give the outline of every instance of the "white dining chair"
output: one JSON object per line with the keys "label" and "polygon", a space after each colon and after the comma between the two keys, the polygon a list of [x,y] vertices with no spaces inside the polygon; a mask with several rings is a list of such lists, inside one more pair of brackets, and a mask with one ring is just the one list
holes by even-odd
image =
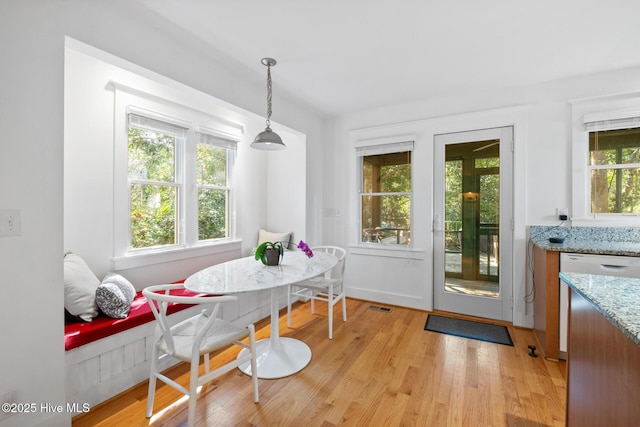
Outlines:
{"label": "white dining chair", "polygon": [[[199,387],[246,362],[250,361],[254,403],[259,401],[255,340],[255,329],[253,324],[242,327],[223,320],[217,317],[222,303],[238,300],[236,296],[178,296],[169,294],[171,290],[184,288],[182,284],[175,285],[161,285],[146,287],[143,292],[157,321],[156,337],[158,341],[153,345],[146,417],[152,417],[156,380],[160,380],[188,396],[188,426],[194,426],[197,392]],[[172,357],[191,364],[189,386],[185,387],[158,371],[159,361],[166,357]],[[200,313],[180,322],[171,322],[166,313],[170,303],[208,305]],[[244,355],[211,370],[209,353],[235,344],[248,350]],[[204,373],[199,376],[199,367],[201,356],[204,360]],[[248,344],[241,340],[248,338]]]}
{"label": "white dining chair", "polygon": [[340,247],[334,246],[318,246],[310,249],[314,252],[324,252],[338,257],[338,262],[334,268],[328,271],[323,275],[289,285],[287,291],[287,324],[290,329],[291,325],[291,314],[292,298],[296,297],[300,299],[310,299],[311,303],[311,312],[315,313],[315,300],[327,302],[328,306],[328,319],[329,339],[332,339],[333,329],[333,306],[342,300],[342,306],[343,322],[347,321],[345,292],[343,284],[343,277],[345,268],[346,254],[346,250]]}

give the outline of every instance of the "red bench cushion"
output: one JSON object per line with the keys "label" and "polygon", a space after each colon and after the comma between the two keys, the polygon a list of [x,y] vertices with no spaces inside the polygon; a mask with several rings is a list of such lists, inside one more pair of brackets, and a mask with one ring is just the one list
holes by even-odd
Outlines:
{"label": "red bench cushion", "polygon": [[[142,294],[142,291],[138,291],[135,298],[132,303],[128,316],[123,319],[117,319],[101,314],[95,318],[90,322],[71,322],[65,324],[65,337],[64,342],[66,351],[76,348],[89,343],[146,323],[155,320],[150,307],[146,299]],[[170,303],[167,312],[170,314],[183,310],[190,307],[190,305]],[[174,295],[189,296],[197,295],[183,289],[170,292]]]}

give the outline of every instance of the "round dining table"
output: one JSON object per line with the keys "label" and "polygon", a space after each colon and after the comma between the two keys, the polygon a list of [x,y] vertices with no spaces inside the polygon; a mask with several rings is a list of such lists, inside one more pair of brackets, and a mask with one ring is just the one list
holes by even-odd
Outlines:
{"label": "round dining table", "polygon": [[[267,266],[252,257],[241,258],[208,267],[188,277],[184,285],[190,292],[210,294],[232,294],[270,290],[271,321],[269,338],[260,340],[256,344],[258,378],[271,379],[286,377],[300,371],[310,362],[312,353],[308,345],[299,340],[287,337],[281,337],[279,333],[279,294],[278,289],[322,274],[332,269],[338,262],[338,258],[330,254],[318,252],[310,258],[302,251],[286,251],[279,266]],[[251,364],[247,362],[238,368],[245,373],[251,376]],[[248,351],[244,349],[240,353]]]}

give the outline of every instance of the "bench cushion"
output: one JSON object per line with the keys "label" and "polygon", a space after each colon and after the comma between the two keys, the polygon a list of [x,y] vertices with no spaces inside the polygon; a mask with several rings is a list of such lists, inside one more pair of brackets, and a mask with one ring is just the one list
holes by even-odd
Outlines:
{"label": "bench cushion", "polygon": [[[132,303],[129,313],[125,319],[117,319],[109,317],[101,313],[90,322],[70,322],[65,324],[65,337],[64,342],[66,351],[76,348],[89,343],[146,323],[155,320],[150,307],[145,297],[142,295],[142,291],[138,291]],[[170,303],[167,312],[172,314],[190,307],[190,305]],[[199,295],[182,289],[170,292],[174,295],[189,296]]]}

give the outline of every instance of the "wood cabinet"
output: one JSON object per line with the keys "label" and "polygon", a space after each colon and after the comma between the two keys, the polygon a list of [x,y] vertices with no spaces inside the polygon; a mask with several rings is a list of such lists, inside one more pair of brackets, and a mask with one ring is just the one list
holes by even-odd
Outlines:
{"label": "wood cabinet", "polygon": [[628,338],[596,309],[593,305],[571,288],[570,297],[568,343],[567,380],[567,427],[577,426],[581,427],[598,426],[636,426],[640,424],[640,347]]}
{"label": "wood cabinet", "polygon": [[534,298],[534,333],[540,346],[541,353],[547,358],[553,360],[559,360],[559,315],[560,281],[559,277],[560,265],[560,252],[544,250],[534,244],[533,248],[534,264],[533,272]]}

